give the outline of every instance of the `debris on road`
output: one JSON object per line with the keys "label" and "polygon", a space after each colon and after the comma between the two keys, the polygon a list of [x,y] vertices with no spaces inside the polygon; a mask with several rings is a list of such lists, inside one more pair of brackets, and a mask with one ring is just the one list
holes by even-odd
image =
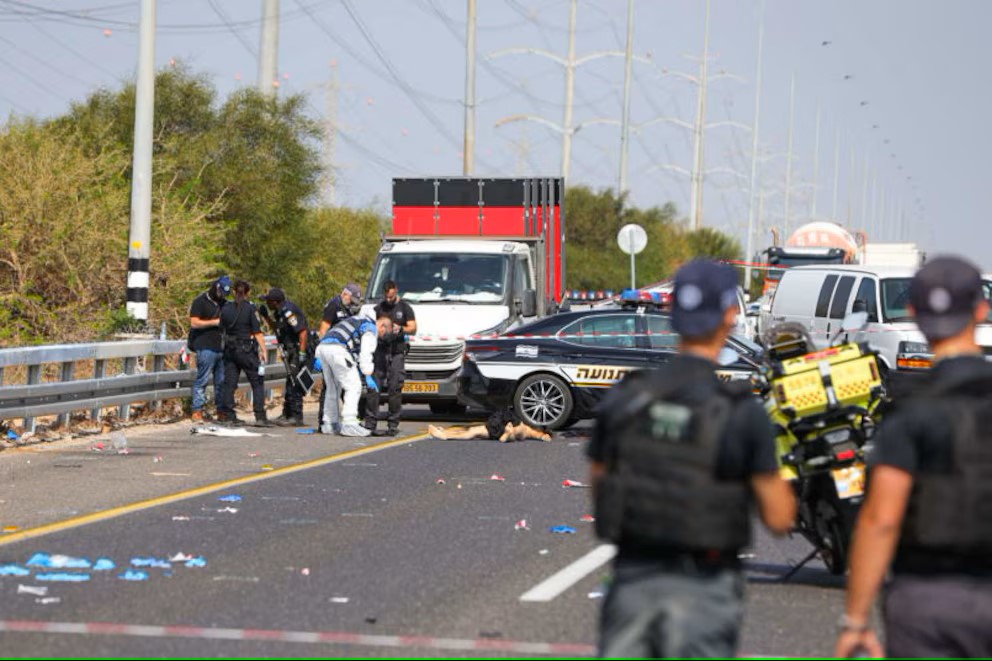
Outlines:
{"label": "debris on road", "polygon": [[351,600],[347,597],[331,597],[329,601],[332,603],[341,604],[346,604]]}
{"label": "debris on road", "polygon": [[146,567],[153,568],[170,569],[172,565],[168,560],[151,557],[132,557],[130,563],[133,567]]}
{"label": "debris on road", "polygon": [[19,584],[17,588],[17,594],[28,594],[42,597],[47,595],[48,590],[48,586],[32,586]]}
{"label": "debris on road", "polygon": [[580,521],[585,522],[595,522],[595,517],[591,515],[587,514],[580,516]]}
{"label": "debris on road", "polygon": [[31,571],[15,563],[0,565],[0,576],[25,576],[30,574]]}
{"label": "debris on road", "polygon": [[261,472],[262,471],[270,471],[274,470],[273,466],[269,464],[265,464],[260,467]]}
{"label": "debris on road", "polygon": [[41,598],[36,598],[34,602],[43,605],[56,604],[61,603],[61,597],[43,597]]}
{"label": "debris on road", "polygon": [[187,516],[173,516],[171,521],[189,521],[191,517]]}
{"label": "debris on road", "polygon": [[561,484],[565,488],[589,488],[589,486],[579,481],[568,479],[564,479]]}
{"label": "debris on road", "polygon": [[90,580],[90,575],[85,573],[61,572],[36,573],[35,580],[57,582],[84,582]]}
{"label": "debris on road", "polygon": [[11,533],[15,532],[19,529],[18,526],[14,525],[6,525],[2,528],[3,533]]}
{"label": "debris on road", "polygon": [[105,447],[103,443],[102,442],[98,442],[91,446],[91,451],[97,452],[101,452],[103,451]]}
{"label": "debris on road", "polygon": [[29,559],[26,564],[30,566],[58,569],[86,569],[91,567],[92,563],[87,558],[78,558],[60,554],[52,555],[41,552],[35,552]]}
{"label": "debris on road", "polygon": [[444,485],[447,483],[446,482],[443,478],[439,478],[436,480],[436,484],[440,485]]}
{"label": "debris on road", "polygon": [[185,567],[190,568],[202,568],[206,566],[206,560],[202,556],[198,556],[193,558],[188,559],[184,564]]}
{"label": "debris on road", "polygon": [[217,500],[221,502],[240,502],[242,499],[240,495],[232,494],[228,494],[230,495],[226,495],[218,497]]}
{"label": "debris on road", "polygon": [[311,435],[315,434],[315,429],[311,428],[300,428],[295,430],[297,434],[306,435]]}
{"label": "debris on road", "polygon": [[548,529],[551,533],[564,534],[573,534],[576,532],[575,528],[565,525],[555,525],[557,526],[552,526]]}
{"label": "debris on road", "polygon": [[236,513],[239,511],[238,508],[227,507],[214,510],[218,513]]}
{"label": "debris on road", "polygon": [[139,570],[128,569],[123,573],[118,575],[118,579],[129,581],[143,581],[148,580],[149,576],[147,572]]}
{"label": "debris on road", "polygon": [[193,556],[182,552],[178,552],[172,556],[168,558],[169,562],[174,562],[178,563],[185,562],[189,560],[193,559]]}
{"label": "debris on road", "polygon": [[93,566],[93,571],[106,571],[113,570],[116,566],[114,562],[110,558],[102,557],[97,559]]}
{"label": "debris on road", "polygon": [[270,434],[265,434],[253,432],[240,428],[231,428],[209,425],[205,426],[196,426],[191,428],[190,433],[196,435],[206,435],[226,437],[256,437],[267,436]]}
{"label": "debris on road", "polygon": [[605,593],[600,590],[595,590],[588,593],[588,599],[599,599],[604,597]]}
{"label": "debris on road", "polygon": [[491,475],[490,480],[493,481],[501,481],[501,482],[505,481],[505,477],[501,475],[495,473]]}
{"label": "debris on road", "polygon": [[514,529],[519,531],[520,530],[529,530],[529,528],[526,519],[521,519],[514,524]]}
{"label": "debris on road", "polygon": [[309,576],[310,574],[310,569],[308,568],[302,568],[300,571],[301,575],[305,576]]}
{"label": "debris on road", "polygon": [[547,549],[542,549],[539,551],[539,555],[547,555],[551,552]]}

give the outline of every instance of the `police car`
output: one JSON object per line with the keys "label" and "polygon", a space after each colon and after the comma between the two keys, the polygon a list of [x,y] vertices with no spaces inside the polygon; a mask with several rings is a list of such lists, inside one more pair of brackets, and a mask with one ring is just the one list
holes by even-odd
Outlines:
{"label": "police car", "polygon": [[[459,399],[463,404],[488,410],[512,407],[526,424],[551,429],[566,427],[582,419],[593,417],[595,405],[610,387],[630,371],[660,366],[674,355],[679,336],[672,330],[670,314],[660,309],[660,299],[647,292],[630,291],[622,293],[618,306],[559,313],[517,328],[497,337],[466,340],[463,366],[458,377]],[[737,353],[737,361],[717,369],[718,376],[726,381],[749,380],[754,375],[761,349],[746,339],[732,335],[727,346]]]}

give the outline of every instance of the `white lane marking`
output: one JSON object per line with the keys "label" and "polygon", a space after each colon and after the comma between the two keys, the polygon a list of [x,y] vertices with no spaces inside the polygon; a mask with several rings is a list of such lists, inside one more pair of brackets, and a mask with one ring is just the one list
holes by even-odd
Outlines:
{"label": "white lane marking", "polygon": [[606,544],[598,547],[535,586],[519,597],[520,601],[529,602],[547,602],[552,600],[589,574],[611,560],[616,554],[616,547],[610,544]]}

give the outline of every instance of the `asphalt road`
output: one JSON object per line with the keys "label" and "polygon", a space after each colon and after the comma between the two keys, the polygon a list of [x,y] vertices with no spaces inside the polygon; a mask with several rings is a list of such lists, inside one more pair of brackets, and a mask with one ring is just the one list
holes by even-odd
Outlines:
{"label": "asphalt road", "polygon": [[[419,437],[431,415],[421,412],[402,426],[411,439],[362,441],[296,433],[293,429],[260,430],[274,435],[244,438],[191,436],[188,424],[129,432],[129,455],[93,451],[96,440],[0,455],[0,524],[10,531],[0,538],[0,566],[25,563],[37,552],[113,561],[115,570],[97,571],[30,568],[30,576],[0,576],[0,649],[4,657],[293,656],[572,656],[593,654],[600,596],[609,573],[603,550],[583,516],[590,512],[587,489],[562,487],[563,479],[586,481],[583,429],[557,435],[552,442],[441,441]],[[842,584],[815,562],[784,585],[776,580],[809,549],[801,540],[772,540],[759,534],[749,562],[749,605],[741,651],[751,655],[824,655],[831,651],[834,622],[842,607]],[[121,580],[133,559],[167,559],[181,553],[205,560],[203,568],[174,561],[169,568],[144,568],[146,580]],[[90,580],[80,583],[38,580],[47,572],[88,572]],[[577,575],[569,580],[551,578],[570,566]],[[569,526],[575,533],[551,533],[552,526]],[[33,588],[48,588],[45,595],[28,593]],[[589,568],[575,568],[584,557]]]}

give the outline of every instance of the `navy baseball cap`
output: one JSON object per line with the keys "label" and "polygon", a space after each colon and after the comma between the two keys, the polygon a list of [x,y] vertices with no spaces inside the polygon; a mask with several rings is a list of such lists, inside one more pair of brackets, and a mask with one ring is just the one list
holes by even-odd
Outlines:
{"label": "navy baseball cap", "polygon": [[354,283],[348,283],[343,289],[348,292],[356,303],[361,303],[362,299],[362,294],[361,289],[358,284]]}
{"label": "navy baseball cap", "polygon": [[675,274],[672,298],[672,325],[677,332],[686,337],[704,337],[715,331],[720,325],[726,310],[736,304],[738,280],[735,270],[730,266],[707,260],[694,260],[682,266]]}
{"label": "navy baseball cap", "polygon": [[260,298],[258,299],[267,301],[270,300],[278,302],[282,302],[285,301],[285,293],[281,288],[273,287],[268,290],[268,292],[258,297]]}
{"label": "navy baseball cap", "polygon": [[916,274],[911,282],[909,294],[916,323],[928,340],[939,340],[954,336],[966,328],[973,318],[975,309],[982,297],[982,283],[980,271],[972,263],[957,257],[944,256],[928,261]]}
{"label": "navy baseball cap", "polygon": [[232,284],[230,279],[227,275],[223,275],[215,281],[215,285],[218,286],[225,295],[230,294],[232,288]]}

